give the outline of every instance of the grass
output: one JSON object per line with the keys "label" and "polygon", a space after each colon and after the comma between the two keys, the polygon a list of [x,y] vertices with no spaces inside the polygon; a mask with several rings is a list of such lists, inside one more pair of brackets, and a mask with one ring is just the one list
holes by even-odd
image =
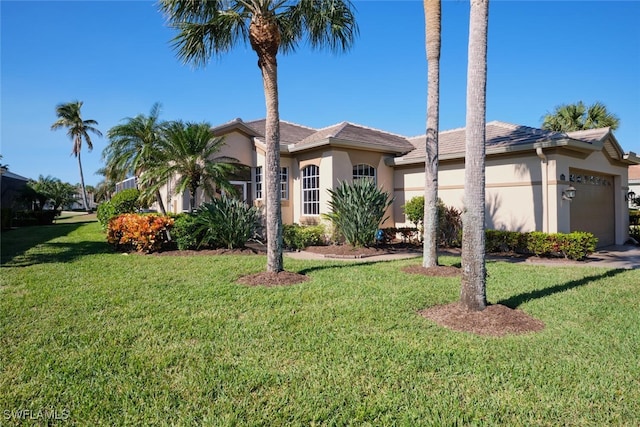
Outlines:
{"label": "grass", "polygon": [[[402,273],[399,268],[420,260],[371,263],[285,260],[285,269],[310,275],[310,282],[282,288],[245,287],[234,283],[241,276],[261,271],[267,263],[264,256],[203,256],[181,257],[126,255],[109,252],[97,222],[13,230],[2,234],[0,305],[0,424],[15,425],[28,421],[46,424],[46,416],[59,415],[70,425],[609,425],[636,425],[640,415],[640,319],[638,296],[639,270],[610,270],[592,267],[550,267],[489,262],[488,300],[519,308],[544,321],[547,328],[538,334],[490,338],[447,330],[416,314],[420,309],[458,299],[459,278],[430,278]],[[457,258],[441,258],[444,263],[456,264]]]}

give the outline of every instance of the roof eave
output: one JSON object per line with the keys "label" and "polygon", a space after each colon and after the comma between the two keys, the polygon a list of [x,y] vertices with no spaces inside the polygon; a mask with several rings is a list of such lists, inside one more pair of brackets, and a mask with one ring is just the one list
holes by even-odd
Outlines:
{"label": "roof eave", "polygon": [[403,154],[411,151],[408,146],[405,150],[398,147],[384,146],[377,144],[369,143],[358,141],[352,141],[330,137],[299,146],[294,145],[296,144],[289,144],[289,152],[297,152],[314,149],[323,146],[329,146],[339,148],[355,148],[364,149],[368,151],[399,154]]}

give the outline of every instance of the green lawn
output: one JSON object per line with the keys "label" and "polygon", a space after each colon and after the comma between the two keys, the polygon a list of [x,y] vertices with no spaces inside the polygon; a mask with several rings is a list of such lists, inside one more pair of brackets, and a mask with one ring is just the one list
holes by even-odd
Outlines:
{"label": "green lawn", "polygon": [[[45,424],[47,415],[66,419],[48,421],[62,425],[521,425],[637,425],[640,415],[640,270],[609,270],[592,267],[551,267],[489,262],[488,299],[521,309],[545,322],[546,328],[537,334],[491,338],[447,330],[416,314],[420,309],[457,300],[459,292],[459,278],[428,278],[401,272],[400,268],[420,259],[373,263],[285,260],[286,270],[307,274],[312,280],[287,288],[245,287],[234,282],[241,276],[261,271],[267,263],[264,256],[203,256],[183,257],[112,254],[97,223],[62,222],[52,226],[2,232],[0,308],[0,425]],[[443,263],[455,264],[456,258],[442,258]]]}

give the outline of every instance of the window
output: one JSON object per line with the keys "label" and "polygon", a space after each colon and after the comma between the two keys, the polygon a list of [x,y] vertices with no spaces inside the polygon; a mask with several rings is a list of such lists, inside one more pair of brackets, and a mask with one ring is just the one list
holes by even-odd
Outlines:
{"label": "window", "polygon": [[[255,199],[263,199],[263,178],[262,167],[260,166],[255,168]],[[282,166],[280,174],[280,181],[281,199],[288,199],[288,174],[289,176],[288,168]]]}
{"label": "window", "polygon": [[261,199],[263,198],[262,189],[262,168],[263,167],[259,166],[255,168],[255,198],[257,199]]}
{"label": "window", "polygon": [[302,184],[303,206],[303,215],[319,215],[320,206],[319,201],[320,192],[319,189],[319,166],[311,165],[302,169]]}
{"label": "window", "polygon": [[353,167],[353,180],[368,178],[373,179],[374,183],[376,182],[376,172],[375,168],[369,165],[365,164],[358,164]]}
{"label": "window", "polygon": [[288,193],[288,175],[289,175],[287,167],[281,167],[280,178],[280,183],[281,199],[286,200],[289,198]]}

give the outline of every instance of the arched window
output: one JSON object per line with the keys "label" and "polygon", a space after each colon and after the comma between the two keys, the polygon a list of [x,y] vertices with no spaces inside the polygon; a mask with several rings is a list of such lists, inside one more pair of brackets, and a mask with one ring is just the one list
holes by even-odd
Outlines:
{"label": "arched window", "polygon": [[303,215],[320,215],[320,207],[319,198],[320,194],[319,183],[319,167],[315,165],[310,165],[302,168],[302,183]]}
{"label": "arched window", "polygon": [[376,172],[375,168],[367,164],[358,164],[353,166],[353,180],[365,178],[373,179],[374,183],[376,182]]}

